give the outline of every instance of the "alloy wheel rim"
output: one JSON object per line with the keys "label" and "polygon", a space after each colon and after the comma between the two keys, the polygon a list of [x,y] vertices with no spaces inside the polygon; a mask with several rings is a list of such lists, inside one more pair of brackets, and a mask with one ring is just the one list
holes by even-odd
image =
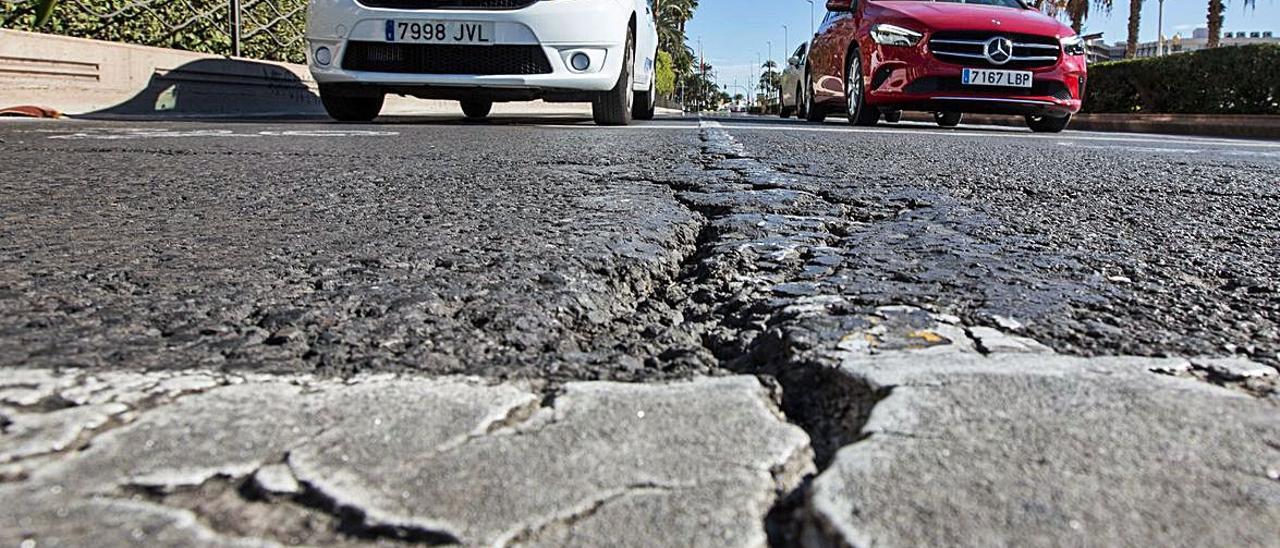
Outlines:
{"label": "alloy wheel rim", "polygon": [[815,104],[815,98],[814,96],[815,92],[811,81],[807,76],[805,84],[806,113],[814,112]]}
{"label": "alloy wheel rim", "polygon": [[847,82],[846,87],[848,110],[849,115],[853,116],[857,115],[860,104],[861,96],[861,80],[860,63],[856,57],[851,61],[849,70],[846,78]]}
{"label": "alloy wheel rim", "polygon": [[626,96],[627,109],[629,110],[634,107],[634,97],[635,93],[634,88],[635,79],[634,68],[634,54],[629,52],[626,64],[627,75]]}

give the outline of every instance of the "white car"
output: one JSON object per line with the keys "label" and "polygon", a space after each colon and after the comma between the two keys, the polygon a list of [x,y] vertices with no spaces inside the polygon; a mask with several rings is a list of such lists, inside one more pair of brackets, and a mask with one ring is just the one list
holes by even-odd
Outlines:
{"label": "white car", "polygon": [[633,119],[651,119],[654,113],[657,36],[651,0],[310,0],[307,25],[308,61],[328,114],[340,121],[370,121],[380,113],[386,93],[430,99],[457,100],[468,118],[485,118],[495,102],[541,100],[552,102],[592,102],[594,120],[601,125],[626,125]]}
{"label": "white car", "polygon": [[781,85],[781,94],[780,117],[787,118],[796,113],[801,118],[805,117],[803,101],[804,69],[806,65],[809,43],[802,43],[788,60],[786,69],[782,72]]}

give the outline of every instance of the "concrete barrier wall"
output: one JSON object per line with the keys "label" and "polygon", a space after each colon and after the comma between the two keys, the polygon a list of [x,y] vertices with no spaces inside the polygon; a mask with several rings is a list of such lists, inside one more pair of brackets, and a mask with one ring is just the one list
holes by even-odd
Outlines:
{"label": "concrete barrier wall", "polygon": [[[315,83],[304,65],[249,60],[159,48],[10,30],[0,30],[0,108],[22,105],[48,107],[66,114],[90,117],[130,117],[289,116],[324,115]],[[383,114],[426,115],[437,114],[462,115],[456,102],[423,100],[390,96]],[[534,102],[498,104],[493,111],[498,114],[554,114],[590,116],[590,104],[554,104]]]}

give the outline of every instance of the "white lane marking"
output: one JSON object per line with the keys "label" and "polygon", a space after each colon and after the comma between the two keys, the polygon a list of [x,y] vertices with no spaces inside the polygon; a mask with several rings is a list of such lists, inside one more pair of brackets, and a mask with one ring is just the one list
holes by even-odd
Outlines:
{"label": "white lane marking", "polygon": [[342,137],[365,136],[394,136],[399,135],[399,132],[385,131],[361,130],[289,130],[287,131],[261,131],[257,135],[270,136],[287,136],[310,137]]}
{"label": "white lane marking", "polygon": [[1172,148],[1166,147],[1148,147],[1121,145],[1098,145],[1080,144],[1071,142],[1061,141],[1057,145],[1067,147],[1084,149],[1154,153],[1181,154],[1196,154],[1207,153],[1226,156],[1257,157],[1265,157],[1269,158],[1280,157],[1280,151],[1257,151],[1213,149]]}
{"label": "white lane marking", "polygon": [[960,137],[980,137],[1014,139],[1060,140],[1064,138],[1085,141],[1151,143],[1166,144],[1203,145],[1280,149],[1280,143],[1237,140],[1225,140],[1162,136],[1142,137],[1102,136],[1095,133],[1084,135],[1072,134],[1051,136],[1009,131],[994,133],[973,132],[960,130],[950,131],[919,129],[863,128],[850,128],[790,125],[753,125],[728,123],[730,124],[718,126],[726,129],[756,131],[809,132],[836,133],[869,133],[907,135],[930,135]]}
{"label": "white lane marking", "polygon": [[1124,145],[1101,145],[1081,144],[1073,142],[1063,141],[1058,141],[1058,145],[1066,147],[1096,150],[1120,150],[1134,152],[1161,153],[1188,154],[1198,154],[1205,151],[1203,149],[1156,147],[1151,147]]}
{"label": "white lane marking", "polygon": [[712,128],[717,128],[715,129],[723,128],[722,124],[716,121],[711,120],[707,120],[699,119],[699,128],[705,129]]}
{"label": "white lane marking", "polygon": [[233,130],[216,129],[202,130],[171,130],[155,128],[94,128],[67,134],[50,135],[48,139],[79,140],[85,139],[102,140],[126,140],[168,138],[245,138],[272,137],[355,137],[378,136],[397,136],[400,132],[365,130],[311,130],[261,131],[254,133],[238,133]]}
{"label": "white lane marking", "polygon": [[574,129],[597,130],[644,130],[648,129],[667,130],[693,130],[698,129],[698,126],[691,125],[642,125],[620,126],[599,126],[592,124],[566,125],[540,124],[529,126],[496,126],[499,127],[530,127],[542,129]]}

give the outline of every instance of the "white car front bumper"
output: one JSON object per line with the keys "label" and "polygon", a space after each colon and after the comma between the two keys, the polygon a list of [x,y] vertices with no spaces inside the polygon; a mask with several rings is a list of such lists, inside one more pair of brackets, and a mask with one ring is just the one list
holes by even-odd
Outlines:
{"label": "white car front bumper", "polygon": [[[368,8],[354,0],[312,0],[309,7],[307,31],[308,61],[314,78],[321,84],[366,84],[401,88],[418,86],[427,87],[560,90],[581,92],[608,91],[616,85],[621,70],[628,23],[633,14],[631,0],[540,0],[525,8],[511,10],[413,9]],[[355,71],[343,69],[344,56],[350,41],[385,43],[385,21],[390,20],[489,21],[494,23],[495,44],[540,46],[549,61],[551,72],[544,74],[506,75],[430,74]],[[579,50],[593,59],[587,71],[573,71],[568,59]],[[317,64],[315,52],[322,47],[329,48],[331,61],[326,65]]]}

